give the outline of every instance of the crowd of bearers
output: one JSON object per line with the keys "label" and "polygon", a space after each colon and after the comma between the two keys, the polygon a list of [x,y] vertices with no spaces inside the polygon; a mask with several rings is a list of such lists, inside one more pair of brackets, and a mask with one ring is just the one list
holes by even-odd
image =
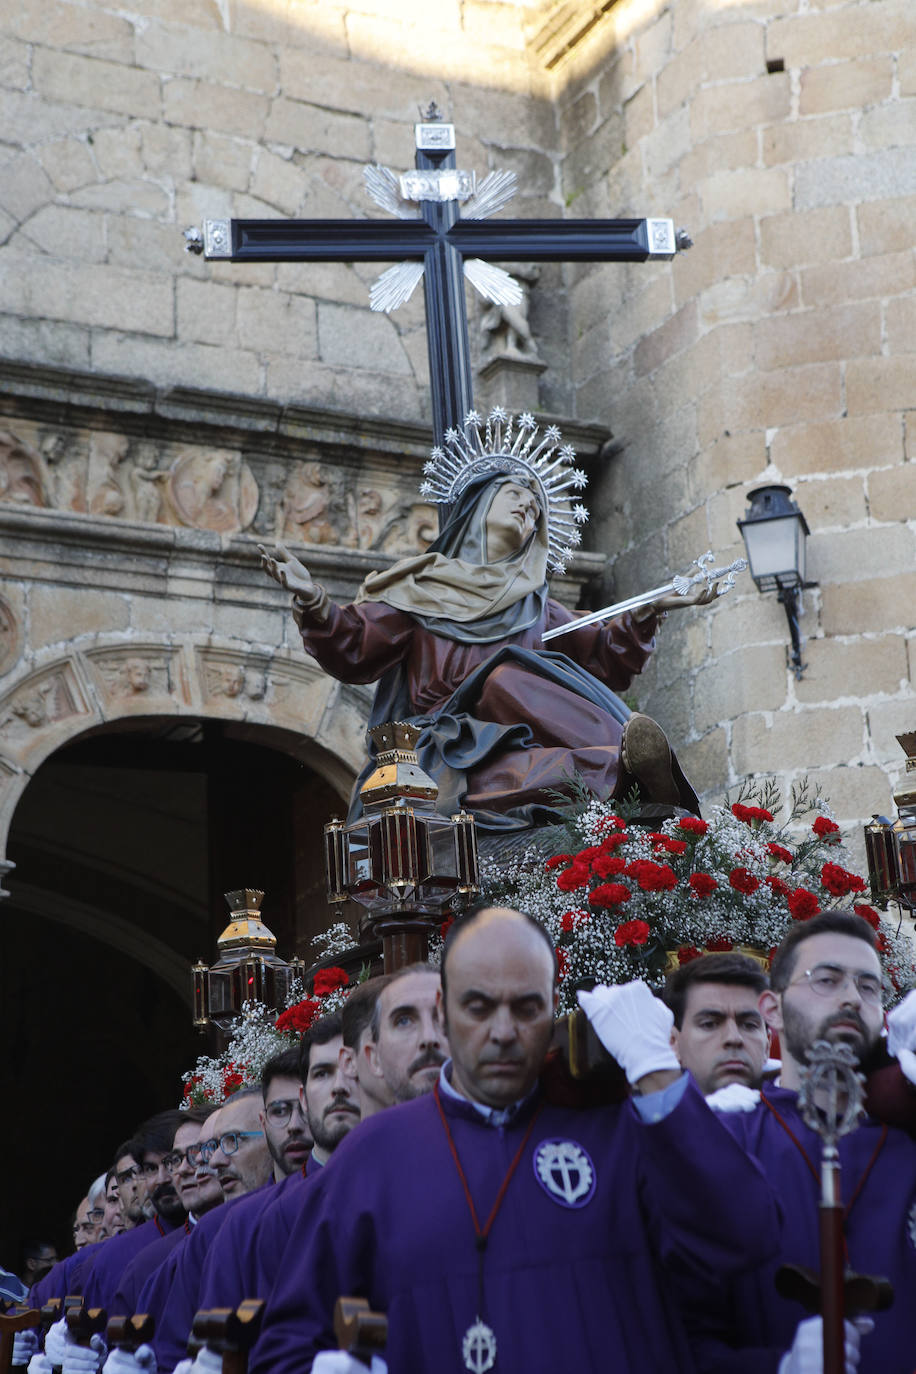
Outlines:
{"label": "crowd of bearers", "polygon": [[[358,986],[341,1015],[326,1018],[265,1068],[260,1088],[241,1090],[218,1108],[158,1114],[121,1147],[101,1189],[104,1205],[116,1181],[122,1230],[84,1246],[34,1284],[31,1300],[72,1291],[113,1313],[149,1312],[156,1322],[152,1348],[118,1356],[106,1374],[188,1373],[187,1342],[195,1312],[264,1298],[265,1318],[250,1360],[251,1374],[364,1374],[364,1366],[336,1349],[332,1314],[339,1295],[362,1296],[389,1317],[386,1359],[373,1360],[373,1374],[453,1374],[491,1368],[510,1374],[545,1369],[650,1374],[822,1374],[822,1325],[778,1294],[773,1276],[784,1261],[818,1269],[819,1138],[798,1113],[797,1096],[809,1051],[818,1039],[849,1045],[869,1079],[868,1114],[840,1143],[850,1266],[891,1279],[899,1296],[890,1311],[846,1322],[846,1374],[911,1374],[916,1365],[916,1312],[906,1298],[916,1279],[916,1096],[904,1073],[916,1074],[916,993],[892,1014],[885,1040],[880,961],[872,928],[854,913],[832,912],[795,927],[775,954],[769,979],[759,963],[736,954],[709,956],[676,970],[660,999],[642,982],[580,993],[580,1003],[629,1088],[572,1096],[550,1060],[557,1001],[557,956],[542,926],[518,910],[482,908],[452,927],[440,970],[420,964]],[[106,1351],[77,1347],[57,1326],[30,1363],[30,1374],[96,1374]],[[17,1337],[15,1363],[27,1363],[30,1336]],[[781,1061],[768,1059],[771,1032],[779,1035]]]}

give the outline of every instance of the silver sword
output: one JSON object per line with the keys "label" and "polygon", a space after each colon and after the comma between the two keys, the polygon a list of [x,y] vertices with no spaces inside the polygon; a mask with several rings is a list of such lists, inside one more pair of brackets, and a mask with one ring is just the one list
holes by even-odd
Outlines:
{"label": "silver sword", "polygon": [[709,587],[719,582],[716,592],[717,596],[725,595],[735,584],[735,575],[745,570],[748,564],[746,559],[738,558],[727,566],[709,567],[716,560],[711,549],[693,561],[699,571],[691,576],[676,574],[669,583],[550,629],[542,635],[543,643],[574,630],[592,625],[648,604],[660,596],[674,593],[683,596],[693,587],[703,582]]}

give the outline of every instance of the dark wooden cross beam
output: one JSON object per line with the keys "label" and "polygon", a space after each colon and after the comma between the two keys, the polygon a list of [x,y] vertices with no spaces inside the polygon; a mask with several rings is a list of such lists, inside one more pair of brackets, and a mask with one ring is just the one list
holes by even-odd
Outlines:
{"label": "dark wooden cross beam", "polygon": [[670,258],[690,241],[675,231],[671,219],[569,220],[486,220],[461,217],[458,194],[451,198],[436,190],[436,175],[455,169],[454,127],[430,116],[416,127],[416,167],[433,174],[427,179],[433,198],[419,198],[419,218],[386,220],[206,220],[203,235],[197,230],[186,231],[189,249],[212,259],[227,259],[238,262],[275,261],[422,262],[423,266],[435,443],[442,443],[447,428],[458,428],[474,404],[463,268],[465,259],[500,261],[638,261]]}

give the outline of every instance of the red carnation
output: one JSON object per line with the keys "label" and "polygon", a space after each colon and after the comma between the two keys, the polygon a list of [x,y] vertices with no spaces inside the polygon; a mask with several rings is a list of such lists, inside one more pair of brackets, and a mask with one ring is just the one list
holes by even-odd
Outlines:
{"label": "red carnation", "polygon": [[561,982],[567,975],[569,964],[568,957],[564,949],[557,949],[558,978]]}
{"label": "red carnation", "polygon": [[795,919],[803,921],[809,919],[820,911],[820,907],[817,897],[812,892],[800,887],[788,895],[788,905],[791,916]]}
{"label": "red carnation", "polygon": [[829,836],[834,836],[839,834],[839,827],[835,822],[824,816],[818,816],[815,820],[812,826],[813,833],[820,838],[824,839]]}
{"label": "red carnation", "polygon": [[646,943],[651,929],[646,921],[635,919],[619,926],[614,935],[615,943],[620,947],[631,945],[641,945]]}
{"label": "red carnation", "polygon": [[769,842],[767,845],[767,851],[776,860],[787,864],[791,864],[793,860],[793,855],[789,850],[775,842]]}
{"label": "red carnation", "polygon": [[591,867],[591,873],[602,879],[606,879],[624,872],[627,863],[622,857],[613,857],[609,855],[600,855],[593,863]]}
{"label": "red carnation", "polygon": [[568,865],[573,861],[571,855],[567,854],[559,854],[553,856],[546,861],[545,866],[545,871],[549,871],[562,865]]}
{"label": "red carnation", "polygon": [[561,929],[566,933],[572,932],[576,927],[589,919],[589,913],[582,909],[573,909],[564,913],[561,918]]}
{"label": "red carnation", "polygon": [[739,867],[732,870],[729,875],[729,883],[732,888],[745,895],[749,895],[755,892],[760,886],[760,880],[744,867]]}
{"label": "red carnation", "polygon": [[701,957],[700,951],[694,946],[680,946],[677,952],[678,961],[679,965],[683,965]]}
{"label": "red carnation", "polygon": [[303,1033],[309,1029],[316,1017],[320,1012],[320,1002],[312,998],[306,998],[284,1011],[276,1020],[275,1027],[279,1030],[299,1033]]}
{"label": "red carnation", "polygon": [[601,846],[593,845],[585,848],[580,851],[574,856],[573,863],[576,865],[585,867],[591,863],[602,851]]}
{"label": "red carnation", "polygon": [[341,988],[349,986],[349,976],[343,969],[337,966],[333,966],[316,973],[313,983],[313,995],[318,998],[327,996]]}
{"label": "red carnation", "polygon": [[626,872],[636,880],[640,888],[645,891],[671,891],[677,884],[677,877],[673,870],[667,865],[660,865],[648,860],[635,860],[628,865]]}
{"label": "red carnation", "polygon": [[625,831],[618,831],[607,836],[602,842],[600,848],[602,852],[606,854],[625,844],[629,837]]}
{"label": "red carnation", "polygon": [[890,944],[885,934],[879,931],[877,935],[876,947],[879,953],[884,954],[888,953],[890,949]]}
{"label": "red carnation", "polygon": [[865,904],[854,904],[854,911],[869,923],[875,930],[879,930],[880,920],[879,912],[872,906]]}
{"label": "red carnation", "polygon": [[235,1065],[231,1064],[225,1069],[223,1076],[223,1095],[225,1099],[244,1085],[244,1077],[237,1069]]}
{"label": "red carnation", "polygon": [[590,905],[601,907],[612,907],[622,905],[630,900],[631,894],[630,890],[626,885],[619,883],[605,883],[593,889],[588,898]]}
{"label": "red carnation", "polygon": [[698,898],[703,898],[707,897],[718,888],[718,883],[711,875],[701,872],[697,872],[690,875],[688,880],[690,888]]}
{"label": "red carnation", "polygon": [[446,939],[449,931],[454,924],[455,920],[455,916],[450,916],[440,924],[440,937],[444,940]]}
{"label": "red carnation", "polygon": [[557,886],[559,890],[566,892],[572,891],[587,886],[589,877],[587,868],[574,862],[569,868],[560,873],[557,879]]}
{"label": "red carnation", "polygon": [[720,936],[707,940],[705,947],[708,952],[730,952],[733,948],[733,942],[728,938],[724,936]]}
{"label": "red carnation", "polygon": [[627,827],[625,821],[620,817],[615,814],[611,814],[598,820],[595,828],[599,834],[603,834],[608,830],[623,830]]}
{"label": "red carnation", "polygon": [[689,816],[680,819],[678,823],[679,828],[687,833],[702,836],[708,832],[709,827],[706,821],[698,817]]}
{"label": "red carnation", "polygon": [[736,818],[749,825],[763,821],[772,822],[774,818],[771,812],[763,808],[734,803],[731,809]]}
{"label": "red carnation", "polygon": [[771,875],[764,879],[765,884],[770,887],[773,892],[787,898],[791,896],[792,890],[783,880],[778,877]]}

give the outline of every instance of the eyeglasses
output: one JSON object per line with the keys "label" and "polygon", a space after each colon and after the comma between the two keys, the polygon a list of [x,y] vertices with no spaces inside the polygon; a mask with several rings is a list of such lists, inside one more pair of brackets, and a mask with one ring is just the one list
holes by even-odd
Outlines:
{"label": "eyeglasses", "polygon": [[196,1167],[196,1159],[192,1160],[191,1151],[197,1147],[191,1146],[184,1150],[174,1150],[167,1153],[162,1157],[161,1166],[169,1173],[176,1173],[186,1160],[192,1167]]}
{"label": "eyeglasses", "polygon": [[197,1146],[202,1162],[207,1164],[218,1147],[226,1157],[233,1154],[238,1150],[242,1139],[263,1136],[263,1131],[234,1131],[225,1133],[218,1138],[213,1138],[201,1143]]}
{"label": "eyeglasses", "polygon": [[813,991],[818,995],[825,998],[832,996],[851,982],[855,987],[864,1003],[880,1004],[882,996],[882,981],[877,975],[857,970],[847,969],[837,965],[823,963],[804,971],[800,978],[794,980],[788,986],[794,986],[806,981]]}
{"label": "eyeglasses", "polygon": [[98,1225],[103,1221],[105,1216],[104,1209],[100,1208],[92,1208],[87,1213],[87,1221],[93,1225]]}
{"label": "eyeglasses", "polygon": [[297,1111],[300,1119],[305,1120],[300,1098],[293,1099],[278,1099],[273,1101],[265,1106],[265,1116],[273,1125],[284,1126],[290,1121],[293,1111]]}

